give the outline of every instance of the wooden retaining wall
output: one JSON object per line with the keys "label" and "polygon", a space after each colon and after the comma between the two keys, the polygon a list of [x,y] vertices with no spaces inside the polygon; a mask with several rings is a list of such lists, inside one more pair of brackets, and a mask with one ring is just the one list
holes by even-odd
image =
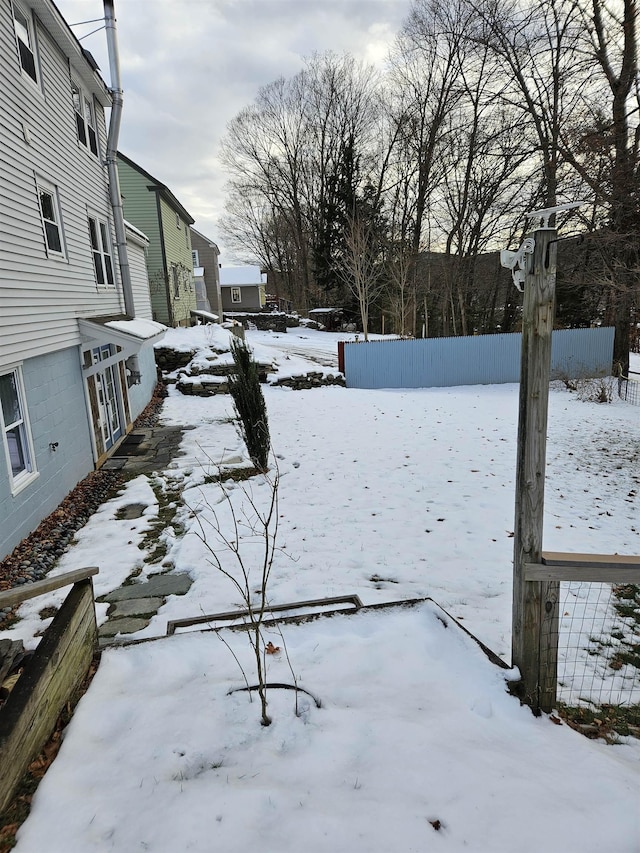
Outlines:
{"label": "wooden retaining wall", "polygon": [[[25,668],[0,713],[0,813],[6,808],[29,764],[40,751],[52,733],[57,719],[66,702],[71,698],[88,671],[96,644],[97,630],[92,580],[86,574],[95,574],[98,569],[87,569],[83,580],[75,583]],[[32,584],[19,588],[25,598],[32,596],[24,594]]]}

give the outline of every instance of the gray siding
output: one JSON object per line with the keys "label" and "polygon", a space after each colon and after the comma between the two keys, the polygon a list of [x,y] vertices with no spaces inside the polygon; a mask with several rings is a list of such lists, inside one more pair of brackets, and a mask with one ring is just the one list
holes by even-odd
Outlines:
{"label": "gray siding", "polygon": [[[520,371],[521,334],[499,334],[467,337],[407,340],[388,340],[375,342],[346,344],[344,350],[344,363],[347,386],[357,388],[406,388],[437,387],[518,382]],[[552,378],[606,375],[610,374],[612,362],[614,329],[609,328],[554,331],[552,339]]]}
{"label": "gray siding", "polygon": [[[41,77],[41,89],[22,75],[17,59],[10,3],[0,3],[0,229],[0,365],[11,363],[17,351],[29,358],[79,343],[76,318],[118,313],[123,310],[118,288],[97,287],[88,233],[87,214],[89,210],[110,224],[112,247],[115,243],[110,212],[106,174],[100,160],[78,141],[70,86],[71,64],[37,21],[36,28]],[[64,259],[47,257],[35,182],[36,174],[58,187],[66,255]],[[104,109],[94,97],[100,154],[104,154],[106,139]],[[100,95],[100,87],[96,82],[94,94]]]}
{"label": "gray siding", "polygon": [[241,302],[232,302],[231,295],[231,291],[232,287],[226,285],[221,287],[223,309],[224,313],[242,312],[249,311],[260,311],[262,307],[262,303],[261,290],[265,290],[263,285],[240,285]]}
{"label": "gray siding", "polygon": [[219,276],[219,254],[212,241],[205,240],[199,233],[191,228],[191,236],[192,248],[198,251],[199,266],[204,267],[204,282],[207,296],[210,305],[211,311],[222,319],[223,306]]}
{"label": "gray siding", "polygon": [[[72,348],[25,361],[22,368],[38,478],[15,496],[11,495],[6,461],[2,444],[0,441],[0,560],[5,556],[54,509],[68,493],[93,467],[92,448],[83,387],[78,349]],[[49,444],[58,442],[56,451],[50,450]]]}

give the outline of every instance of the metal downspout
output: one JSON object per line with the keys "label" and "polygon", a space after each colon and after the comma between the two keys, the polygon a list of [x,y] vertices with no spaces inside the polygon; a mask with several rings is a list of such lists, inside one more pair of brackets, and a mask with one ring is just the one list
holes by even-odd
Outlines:
{"label": "metal downspout", "polygon": [[107,167],[110,198],[113,211],[117,253],[121,276],[125,313],[133,318],[135,314],[130,268],[126,240],[126,235],[117,164],[117,152],[123,103],[123,91],[121,87],[116,25],[113,0],[104,0],[105,24],[110,70],[112,105],[111,109],[105,161]]}

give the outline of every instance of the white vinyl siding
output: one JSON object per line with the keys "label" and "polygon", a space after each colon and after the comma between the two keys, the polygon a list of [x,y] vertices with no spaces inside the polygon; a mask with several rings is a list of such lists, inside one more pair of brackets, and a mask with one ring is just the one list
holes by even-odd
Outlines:
{"label": "white vinyl siding", "polygon": [[[95,80],[79,50],[66,57],[35,18],[34,22],[42,89],[22,84],[16,54],[16,43],[11,4],[0,2],[0,196],[2,203],[0,226],[0,369],[15,362],[17,353],[22,361],[82,343],[77,318],[122,314],[124,307],[119,285],[119,271],[115,262],[113,271],[116,287],[97,288],[92,255],[89,246],[87,218],[88,210],[108,225],[110,245],[115,245],[106,171],[97,157],[89,156],[78,140],[74,106],[70,92],[71,79],[79,79],[94,103],[99,152],[106,149],[105,105],[110,101],[107,92]],[[44,251],[43,224],[34,175],[44,177],[58,189],[62,218],[65,261]]]}
{"label": "white vinyl siding", "polygon": [[14,27],[21,69],[34,83],[38,84],[38,77],[36,41],[32,17],[30,12],[19,4],[14,1],[13,10]]}
{"label": "white vinyl siding", "polygon": [[128,233],[127,240],[128,257],[136,318],[153,319],[150,297],[149,283],[146,257],[145,244],[134,235]]}
{"label": "white vinyl siding", "polygon": [[27,485],[36,476],[32,438],[28,421],[24,390],[20,368],[16,368],[0,376],[0,423],[2,427],[2,439],[12,493],[15,494]]}

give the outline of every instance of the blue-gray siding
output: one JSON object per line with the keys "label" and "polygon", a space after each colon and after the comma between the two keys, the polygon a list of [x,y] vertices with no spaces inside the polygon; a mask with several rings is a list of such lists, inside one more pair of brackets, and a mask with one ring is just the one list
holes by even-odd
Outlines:
{"label": "blue-gray siding", "polygon": [[[26,360],[22,368],[35,455],[38,478],[16,495],[12,497],[3,446],[0,442],[0,560],[8,553],[50,513],[54,510],[71,489],[93,469],[93,458],[78,350],[74,347]],[[58,443],[55,450],[50,449],[50,443]]]}
{"label": "blue-gray siding", "polygon": [[[519,381],[520,365],[521,335],[517,333],[464,337],[408,340],[388,340],[375,342],[346,344],[344,350],[344,363],[347,386],[357,388],[412,388],[507,383]],[[552,339],[552,378],[609,375],[611,371],[614,333],[613,327],[554,331]]]}
{"label": "blue-gray siding", "polygon": [[136,385],[132,385],[128,390],[131,416],[133,422],[144,409],[151,399],[157,380],[157,370],[153,345],[149,343],[142,347],[138,354],[138,359],[141,375],[140,383]]}

